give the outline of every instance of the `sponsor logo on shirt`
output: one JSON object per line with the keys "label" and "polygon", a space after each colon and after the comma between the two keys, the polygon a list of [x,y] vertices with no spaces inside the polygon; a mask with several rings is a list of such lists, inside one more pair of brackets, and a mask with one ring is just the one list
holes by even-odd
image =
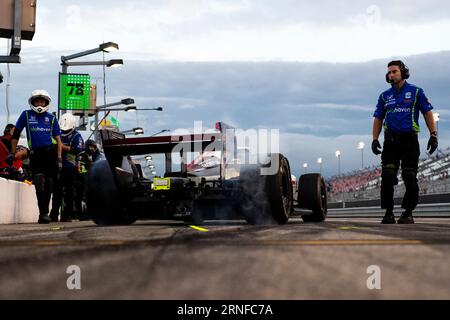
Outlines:
{"label": "sponsor logo on shirt", "polygon": [[33,132],[49,132],[50,130],[49,128],[33,127],[29,129]]}
{"label": "sponsor logo on shirt", "polygon": [[411,109],[409,108],[394,108],[393,112],[398,113],[410,112]]}

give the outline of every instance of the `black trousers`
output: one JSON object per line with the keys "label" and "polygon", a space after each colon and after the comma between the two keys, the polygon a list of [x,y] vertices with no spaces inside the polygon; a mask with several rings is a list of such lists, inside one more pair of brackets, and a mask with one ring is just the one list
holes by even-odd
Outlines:
{"label": "black trousers", "polygon": [[408,210],[414,210],[418,202],[419,188],[417,178],[418,165],[420,150],[418,139],[418,135],[414,133],[396,134],[385,132],[385,137],[382,154],[382,171],[381,194],[381,207],[388,210],[392,210],[394,206],[394,185],[398,185],[398,180],[397,176],[399,167],[401,166],[402,172],[402,178],[404,182],[406,190],[402,203],[402,208]]}
{"label": "black trousers", "polygon": [[49,212],[49,205],[54,186],[54,181],[57,180],[58,171],[57,162],[57,150],[56,146],[51,146],[53,147],[32,150],[30,153],[30,164],[33,177],[33,181],[36,189],[36,193],[40,215],[47,215]]}
{"label": "black trousers", "polygon": [[[62,202],[62,199],[64,199],[64,204],[63,209],[61,213],[61,217],[68,217],[75,218],[82,212],[81,204],[83,197],[83,188],[82,184],[80,180],[78,171],[76,167],[63,167],[60,174],[58,184],[53,195],[54,199],[54,203],[56,203],[58,208],[59,208]],[[52,216],[58,217],[58,212],[52,210]]]}

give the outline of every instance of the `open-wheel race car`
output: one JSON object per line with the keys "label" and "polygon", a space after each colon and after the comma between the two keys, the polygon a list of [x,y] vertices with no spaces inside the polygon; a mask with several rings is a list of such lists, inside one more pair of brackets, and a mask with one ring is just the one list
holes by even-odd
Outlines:
{"label": "open-wheel race car", "polygon": [[[122,133],[106,130],[99,131],[105,156],[96,161],[89,172],[88,182],[87,203],[88,212],[94,222],[99,225],[131,224],[140,219],[178,219],[194,224],[202,224],[204,220],[244,218],[250,224],[286,223],[291,215],[301,215],[304,222],[320,222],[326,220],[327,210],[327,197],[324,179],[318,174],[306,174],[301,176],[296,183],[292,181],[289,160],[280,153],[265,154],[266,160],[258,164],[248,164],[248,157],[240,158],[233,129],[222,122],[218,122],[214,133],[125,138]],[[144,155],[159,155],[164,159],[164,175],[147,178],[135,157]],[[198,154],[193,161],[188,162],[188,156],[190,152]],[[175,168],[173,159],[176,154],[178,160]]]}

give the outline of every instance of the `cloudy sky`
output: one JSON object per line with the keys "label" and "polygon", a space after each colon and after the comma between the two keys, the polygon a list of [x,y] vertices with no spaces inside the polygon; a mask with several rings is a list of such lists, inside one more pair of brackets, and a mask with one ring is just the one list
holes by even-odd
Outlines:
{"label": "cloudy sky", "polygon": [[[139,107],[165,106],[163,112],[142,112],[133,115],[117,113],[123,129],[142,125],[148,134],[164,129],[191,128],[196,120],[210,127],[219,119],[244,129],[257,128],[279,129],[282,135],[281,149],[288,157],[295,172],[300,174],[302,163],[309,162],[310,171],[318,169],[316,158],[322,157],[325,176],[337,172],[336,148],[342,150],[342,171],[353,170],[361,166],[361,152],[355,148],[359,141],[365,141],[364,160],[366,165],[378,163],[379,159],[370,153],[372,113],[379,93],[387,88],[384,78],[387,61],[400,57],[409,65],[412,75],[410,82],[422,86],[441,116],[439,127],[442,147],[450,146],[449,126],[450,42],[445,40],[450,31],[450,2],[437,0],[383,1],[353,1],[235,0],[231,1],[195,0],[127,1],[100,0],[94,2],[85,0],[73,1],[40,0],[37,4],[37,29],[33,41],[23,41],[22,64],[11,66],[11,122],[25,108],[29,93],[38,86],[48,89],[57,101],[57,88],[60,56],[93,48],[102,42],[113,41],[119,43],[120,51],[106,55],[106,59],[124,58],[124,67],[106,70],[107,101],[112,102],[125,97],[134,97]],[[85,68],[69,68],[70,72],[89,72],[103,93],[101,67]],[[426,144],[427,130],[422,119],[422,145]],[[0,101],[5,102],[5,82],[0,87]],[[2,107],[0,122],[1,127],[6,123],[6,113]],[[6,52],[7,39],[1,39],[0,50]],[[89,60],[103,59],[99,53],[85,58]],[[0,65],[0,71],[6,76],[6,65]],[[99,95],[99,104],[103,104],[103,96]]]}

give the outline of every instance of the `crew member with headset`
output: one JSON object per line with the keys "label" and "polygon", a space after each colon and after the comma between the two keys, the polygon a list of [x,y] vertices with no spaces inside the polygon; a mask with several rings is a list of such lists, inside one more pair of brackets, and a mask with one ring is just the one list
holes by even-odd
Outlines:
{"label": "crew member with headset", "polygon": [[[88,174],[93,164],[100,156],[100,152],[95,141],[90,139],[85,142],[84,152],[83,150],[78,156],[78,178],[80,179],[80,183],[82,187],[83,200],[86,205],[87,199],[87,188]],[[79,216],[79,220],[90,220],[87,206],[83,208],[82,214]]]}
{"label": "crew member with headset", "polygon": [[30,161],[39,209],[39,216],[38,223],[49,223],[50,219],[48,215],[50,199],[53,188],[53,181],[57,175],[62,165],[62,146],[60,136],[61,134],[59,124],[55,115],[48,112],[51,101],[51,97],[47,91],[38,89],[34,91],[28,101],[31,109],[23,111],[16,124],[12,139],[12,155],[16,158],[16,150],[21,131],[26,128],[28,144],[30,151]]}
{"label": "crew member with headset", "polygon": [[[381,200],[381,207],[386,210],[382,224],[396,224],[393,212],[394,204],[393,198],[394,194],[394,187],[398,182],[397,175],[400,164],[402,171],[402,176],[406,189],[403,199],[402,206],[404,211],[396,223],[403,224],[412,224],[414,221],[412,213],[418,202],[419,188],[417,178],[418,165],[420,150],[418,139],[419,128],[419,112],[423,114],[425,121],[430,133],[427,149],[431,155],[438,147],[438,137],[432,111],[433,107],[422,89],[406,81],[410,75],[408,67],[400,60],[390,61],[387,67],[386,81],[391,84],[391,88],[383,92],[379,97],[374,115],[372,151],[376,155],[381,154],[382,165]],[[384,126],[384,140],[382,152],[378,138],[380,133]]]}

